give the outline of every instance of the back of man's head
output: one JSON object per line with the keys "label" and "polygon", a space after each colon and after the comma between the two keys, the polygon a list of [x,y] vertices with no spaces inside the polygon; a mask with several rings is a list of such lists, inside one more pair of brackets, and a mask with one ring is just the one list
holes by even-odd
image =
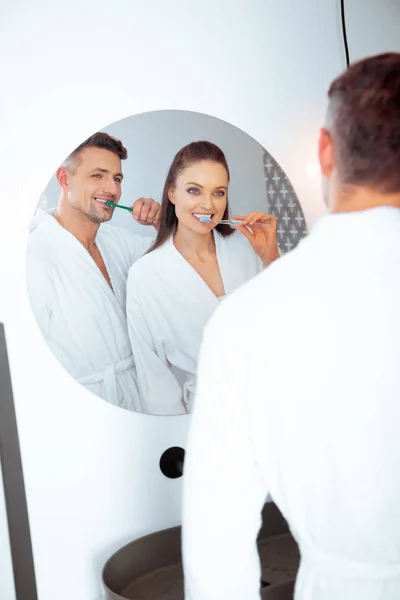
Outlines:
{"label": "back of man's head", "polygon": [[361,186],[375,190],[382,194],[400,194],[400,53],[386,53],[364,59],[353,64],[331,84],[328,94],[329,98],[328,119],[327,127],[331,134],[335,151],[335,159],[338,178],[342,187],[351,187]]}

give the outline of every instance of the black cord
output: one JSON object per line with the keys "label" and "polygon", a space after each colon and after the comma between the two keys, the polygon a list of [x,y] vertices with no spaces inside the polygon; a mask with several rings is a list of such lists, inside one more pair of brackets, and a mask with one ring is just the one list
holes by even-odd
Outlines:
{"label": "black cord", "polygon": [[344,0],[341,0],[341,12],[342,28],[344,45],[345,49],[346,59],[346,64],[348,68],[350,63],[349,56],[349,50],[348,46],[346,29],[345,12]]}

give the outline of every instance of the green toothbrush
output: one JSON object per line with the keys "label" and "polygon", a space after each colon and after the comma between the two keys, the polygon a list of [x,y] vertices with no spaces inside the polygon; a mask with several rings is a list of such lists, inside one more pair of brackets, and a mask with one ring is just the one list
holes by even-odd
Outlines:
{"label": "green toothbrush", "polygon": [[133,208],[118,204],[114,203],[111,201],[104,201],[104,204],[108,205],[109,207],[118,208],[130,211],[131,213],[133,210]]}

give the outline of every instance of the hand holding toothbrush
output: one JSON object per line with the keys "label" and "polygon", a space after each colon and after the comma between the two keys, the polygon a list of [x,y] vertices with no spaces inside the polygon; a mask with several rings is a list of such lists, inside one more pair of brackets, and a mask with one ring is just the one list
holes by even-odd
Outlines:
{"label": "hand holding toothbrush", "polygon": [[161,208],[160,204],[151,198],[138,198],[134,203],[132,209],[132,213],[134,218],[139,224],[144,225],[152,225],[157,231],[159,226],[161,213]]}
{"label": "hand holding toothbrush", "polygon": [[160,204],[151,198],[145,198],[143,197],[136,200],[132,206],[126,206],[110,201],[104,201],[104,203],[113,208],[118,208],[132,212],[134,218],[139,224],[147,226],[152,225],[158,232],[159,224],[160,224],[161,208]]}
{"label": "hand holding toothbrush", "polygon": [[266,267],[277,258],[279,258],[280,255],[277,243],[276,217],[262,212],[253,211],[245,217],[241,216],[233,217],[238,220],[242,220],[242,224],[237,224],[236,229],[240,231],[248,240],[254,250],[261,259]]}

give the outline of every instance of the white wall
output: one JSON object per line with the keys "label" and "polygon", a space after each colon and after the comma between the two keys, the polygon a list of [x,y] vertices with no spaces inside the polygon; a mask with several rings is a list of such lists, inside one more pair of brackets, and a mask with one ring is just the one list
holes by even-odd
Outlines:
{"label": "white wall", "polygon": [[[134,2],[126,0],[71,0],[65,3],[36,2],[34,12],[27,0],[2,5],[0,55],[9,57],[1,66],[2,91],[0,117],[2,174],[0,236],[0,316],[6,323],[40,600],[63,600],[94,600],[100,593],[100,569],[110,553],[132,538],[179,522],[181,481],[166,480],[158,471],[158,457],[168,445],[185,445],[187,417],[156,418],[127,413],[98,400],[72,381],[58,364],[39,335],[31,313],[25,287],[25,255],[27,227],[38,198],[55,169],[68,152],[91,133],[132,114],[154,110],[179,109],[204,113],[225,120],[243,130],[271,152],[293,182],[309,224],[323,213],[319,177],[315,175],[316,137],[325,112],[326,87],[344,66],[338,0],[313,0],[278,2],[263,0],[205,0],[201,3],[182,0]],[[398,22],[398,4],[357,0],[350,2],[349,41],[360,56],[379,50],[399,48],[400,40],[393,23]],[[366,5],[371,18],[362,20]]]}
{"label": "white wall", "polygon": [[348,0],[346,3],[346,17],[348,33],[348,43],[351,60],[354,61],[366,56],[388,51],[400,51],[400,0],[385,0],[380,2],[376,0]]}

